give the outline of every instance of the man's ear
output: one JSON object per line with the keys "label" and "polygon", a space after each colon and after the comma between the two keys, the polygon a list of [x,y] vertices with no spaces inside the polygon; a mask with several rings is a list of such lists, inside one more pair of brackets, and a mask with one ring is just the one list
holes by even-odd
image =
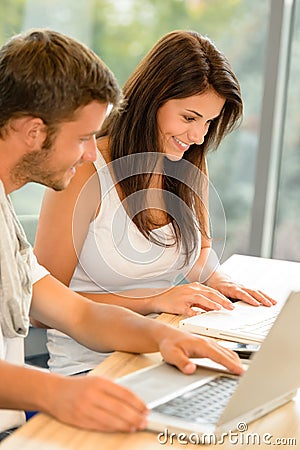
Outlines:
{"label": "man's ear", "polygon": [[47,128],[42,119],[33,117],[27,117],[23,123],[22,132],[23,138],[28,146],[33,149],[37,149],[41,147],[46,138]]}

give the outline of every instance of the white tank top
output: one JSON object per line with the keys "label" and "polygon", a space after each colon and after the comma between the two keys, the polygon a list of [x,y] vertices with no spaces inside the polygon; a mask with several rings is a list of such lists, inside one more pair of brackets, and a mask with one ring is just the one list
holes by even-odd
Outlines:
{"label": "white tank top", "polygon": [[[95,164],[101,188],[101,207],[98,215],[89,227],[88,232],[79,257],[79,261],[73,275],[70,286],[74,291],[94,293],[109,292],[119,292],[127,290],[143,288],[167,288],[180,282],[191,268],[199,255],[201,241],[199,235],[199,244],[197,249],[191,257],[189,265],[184,265],[184,255],[179,252],[176,246],[166,247],[151,242],[143,236],[129,217],[121,202],[109,170],[102,155],[98,152]],[[94,368],[107,355],[88,350],[65,335],[55,330],[48,330],[48,348],[50,355],[49,366],[51,370],[64,374],[69,374]],[[170,225],[166,225],[152,232],[158,236],[160,241],[171,244],[174,240]]]}

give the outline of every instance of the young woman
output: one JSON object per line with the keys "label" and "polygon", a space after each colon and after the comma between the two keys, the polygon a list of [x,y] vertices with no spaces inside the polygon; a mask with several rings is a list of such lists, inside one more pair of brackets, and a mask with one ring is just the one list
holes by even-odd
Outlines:
{"label": "young woman", "polygon": [[[234,309],[229,298],[237,298],[254,305],[271,306],[275,301],[262,293],[237,284],[219,270],[218,259],[212,249],[207,205],[208,181],[206,158],[208,150],[217,148],[224,136],[234,129],[242,115],[242,103],[239,84],[227,60],[211,41],[195,32],[174,31],[161,38],[130,76],[123,89],[124,103],[121,111],[112,111],[107,118],[98,140],[98,155],[95,163],[88,163],[80,168],[66,191],[58,193],[47,191],[43,202],[35,247],[35,251],[40,263],[65,284],[94,301],[124,306],[142,314],[166,312],[190,316],[196,314],[195,307],[210,310],[223,308]],[[52,330],[48,332],[51,369],[65,374],[88,370],[97,365],[103,356],[86,349],[59,332]],[[183,279],[189,282],[177,285]]]}

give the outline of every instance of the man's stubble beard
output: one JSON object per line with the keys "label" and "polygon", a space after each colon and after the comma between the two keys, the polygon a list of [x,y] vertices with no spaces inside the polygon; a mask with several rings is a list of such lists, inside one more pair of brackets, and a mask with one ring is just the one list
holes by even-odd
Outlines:
{"label": "man's stubble beard", "polygon": [[66,187],[62,180],[58,180],[53,170],[48,170],[45,168],[54,150],[53,147],[47,148],[44,147],[40,150],[35,150],[23,156],[11,171],[10,178],[15,185],[20,187],[30,182],[35,182],[46,186],[58,191],[62,190]]}

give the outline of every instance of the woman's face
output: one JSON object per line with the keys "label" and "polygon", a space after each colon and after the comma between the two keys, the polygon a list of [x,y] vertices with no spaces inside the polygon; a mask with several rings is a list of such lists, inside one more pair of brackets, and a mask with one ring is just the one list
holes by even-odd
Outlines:
{"label": "woman's face", "polygon": [[192,144],[202,144],[204,140],[205,136],[208,131],[211,121],[219,116],[225,103],[225,98],[221,97],[212,89],[211,89],[202,94],[179,99],[173,99],[168,101],[158,109],[157,120],[162,149],[170,160],[180,160]]}

